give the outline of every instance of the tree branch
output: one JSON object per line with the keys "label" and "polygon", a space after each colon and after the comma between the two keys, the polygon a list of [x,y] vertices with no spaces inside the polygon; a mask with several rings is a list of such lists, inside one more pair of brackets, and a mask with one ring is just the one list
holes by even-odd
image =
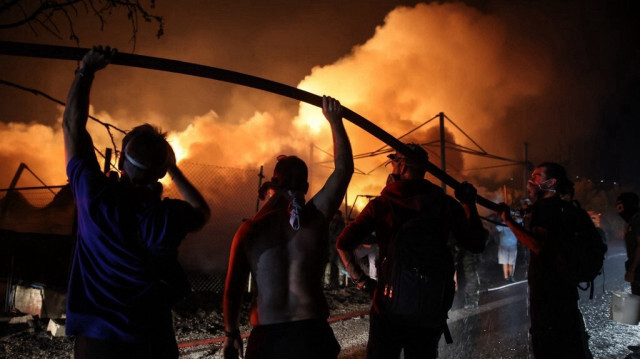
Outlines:
{"label": "tree branch", "polygon": [[[0,6],[0,14],[7,15],[12,9],[19,8],[22,14],[14,16],[20,19],[10,20],[6,23],[0,24],[0,30],[28,25],[37,36],[37,32],[31,24],[39,24],[46,31],[60,39],[62,34],[58,26],[58,21],[65,21],[69,27],[69,38],[79,44],[79,40],[74,27],[74,17],[78,18],[78,11],[75,5],[79,3],[84,5],[86,11],[99,19],[101,31],[105,30],[105,16],[111,16],[114,9],[120,9],[124,8],[131,26],[132,35],[131,40],[135,51],[140,18],[147,22],[155,22],[159,26],[156,35],[159,39],[164,33],[164,22],[162,17],[153,14],[137,0],[40,0],[38,6],[34,9],[34,0],[10,0]],[[155,0],[149,0],[149,9],[155,9]],[[33,10],[27,11],[22,5]],[[10,19],[11,15],[6,17]],[[73,10],[72,14],[69,9]]]}

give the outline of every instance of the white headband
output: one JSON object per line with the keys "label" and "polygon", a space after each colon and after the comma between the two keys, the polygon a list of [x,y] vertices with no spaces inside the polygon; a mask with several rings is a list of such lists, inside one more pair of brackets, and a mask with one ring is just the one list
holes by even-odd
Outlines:
{"label": "white headband", "polygon": [[136,167],[143,170],[148,170],[149,168],[149,167],[141,163],[136,160],[130,155],[129,156],[128,152],[125,152],[124,154],[127,160],[133,164]]}

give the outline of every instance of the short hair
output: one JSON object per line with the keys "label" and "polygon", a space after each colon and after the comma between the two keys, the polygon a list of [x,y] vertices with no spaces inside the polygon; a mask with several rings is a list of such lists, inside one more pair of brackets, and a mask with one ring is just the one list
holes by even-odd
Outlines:
{"label": "short hair", "polygon": [[[129,155],[134,161],[146,167],[140,169],[153,171],[154,177],[161,178],[166,174],[169,160],[169,145],[166,139],[166,134],[156,127],[149,124],[144,124],[134,128],[126,134],[122,141],[122,146],[123,156]],[[141,167],[134,163],[132,163],[137,167]]]}
{"label": "short hair", "polygon": [[415,143],[407,143],[406,145],[416,157],[421,157],[424,161],[416,161],[410,157],[407,158],[406,161],[407,166],[415,168],[421,171],[424,170],[426,173],[426,165],[423,163],[428,161],[428,154],[426,150],[420,145]]}
{"label": "short hair", "polygon": [[552,178],[556,179],[557,183],[556,190],[558,194],[563,195],[568,195],[573,199],[574,191],[574,183],[568,179],[568,177],[565,168],[559,164],[554,162],[544,162],[537,166],[537,168],[544,168],[545,175],[548,179]]}
{"label": "short hair", "polygon": [[640,201],[638,196],[636,193],[632,192],[625,192],[623,193],[622,193],[618,196],[617,201],[620,201],[624,206],[625,211],[629,210],[630,211],[634,211],[638,209]]}
{"label": "short hair", "polygon": [[304,161],[295,156],[288,156],[282,155],[277,158],[278,160],[274,169],[274,174],[271,182],[276,186],[283,189],[294,190],[301,190],[306,191],[308,187],[308,169]]}

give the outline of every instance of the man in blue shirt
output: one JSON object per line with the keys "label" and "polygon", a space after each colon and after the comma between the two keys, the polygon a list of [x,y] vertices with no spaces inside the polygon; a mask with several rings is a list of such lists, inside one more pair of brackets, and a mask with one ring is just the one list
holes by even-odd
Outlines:
{"label": "man in blue shirt", "polygon": [[[109,178],[102,173],[94,152],[93,142],[86,128],[89,105],[89,93],[95,72],[104,68],[116,52],[108,47],[95,47],[85,55],[69,92],[63,119],[67,172],[78,211],[78,234],[68,288],[66,330],[68,335],[76,335],[74,358],[178,358],[178,351],[171,320],[171,306],[189,287],[177,261],[177,246],[187,233],[201,228],[210,216],[209,207],[202,196],[183,175],[176,165],[175,156],[163,133],[148,124],[136,127],[124,137],[122,145],[123,150],[118,164],[122,175],[121,180]],[[158,182],[168,172],[185,201],[161,199],[162,185]]]}

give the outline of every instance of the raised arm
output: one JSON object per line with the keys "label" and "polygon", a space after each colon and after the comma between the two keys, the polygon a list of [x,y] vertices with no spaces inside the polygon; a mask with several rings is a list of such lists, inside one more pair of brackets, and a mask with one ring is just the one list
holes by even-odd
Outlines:
{"label": "raised arm", "polygon": [[80,68],[76,71],[75,78],[69,91],[66,105],[63,117],[63,129],[65,145],[66,163],[73,157],[77,156],[84,157],[94,156],[92,139],[86,129],[86,124],[88,119],[89,101],[89,95],[95,72],[105,67],[110,61],[112,56],[116,53],[116,49],[104,48],[98,46],[89,51],[83,58]]}
{"label": "raised arm", "polygon": [[539,227],[533,229],[533,233],[528,231],[516,222],[511,216],[510,209],[506,204],[502,203],[500,206],[500,214],[504,221],[512,231],[518,240],[526,247],[536,254],[540,254],[541,248],[542,250],[541,241],[537,238],[541,238],[547,235],[546,231],[543,228]]}
{"label": "raised arm", "polygon": [[224,359],[238,358],[238,356],[243,357],[243,344],[239,329],[239,322],[243,299],[244,294],[249,276],[250,270],[249,264],[243,248],[243,243],[248,235],[250,223],[245,222],[239,229],[234,237],[232,244],[223,298],[223,312],[225,325],[226,337],[223,346]]}
{"label": "raised arm", "polygon": [[[462,247],[474,253],[479,253],[483,251],[488,237],[488,232],[483,226],[477,210],[476,202],[477,194],[476,188],[467,182],[462,182],[455,191],[455,197],[460,201],[460,205],[456,203],[452,198],[447,197],[451,201],[450,206],[454,223],[453,228],[454,235]],[[465,215],[458,214],[461,205]]]}
{"label": "raised arm", "polygon": [[354,171],[354,167],[351,147],[342,119],[342,107],[338,101],[328,96],[323,96],[323,113],[331,126],[334,148],[334,164],[335,168],[322,189],[316,194],[312,200],[315,205],[324,215],[328,219],[332,217],[339,206],[345,194],[352,175]]}
{"label": "raised arm", "polygon": [[176,163],[175,155],[170,145],[169,147],[169,152],[170,156],[168,169],[168,173],[185,201],[203,215],[203,221],[201,227],[207,222],[211,214],[210,208],[202,195],[184,175],[178,167]]}

